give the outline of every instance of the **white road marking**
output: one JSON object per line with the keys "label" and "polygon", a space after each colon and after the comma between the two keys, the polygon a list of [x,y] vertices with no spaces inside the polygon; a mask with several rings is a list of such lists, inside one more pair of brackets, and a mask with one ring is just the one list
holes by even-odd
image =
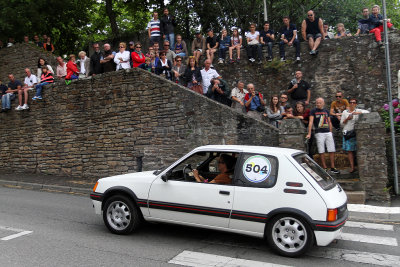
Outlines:
{"label": "white road marking", "polygon": [[323,247],[319,247],[310,251],[307,255],[320,258],[324,258],[336,260],[342,260],[360,263],[370,264],[384,266],[399,266],[400,260],[400,256],[385,254],[358,251],[332,248]]}
{"label": "white road marking", "polygon": [[397,240],[396,238],[366,235],[357,234],[345,233],[342,232],[338,239],[343,240],[358,242],[384,245],[393,246],[398,246]]}
{"label": "white road marking", "polygon": [[189,251],[185,250],[169,261],[168,263],[187,266],[206,267],[214,266],[223,267],[235,267],[239,266],[246,267],[285,267],[288,265],[282,265],[256,261],[234,258],[229,257],[197,252]]}
{"label": "white road marking", "polygon": [[389,231],[394,231],[394,226],[392,225],[379,224],[362,222],[348,221],[345,223],[345,227],[350,227],[366,229],[380,230]]}
{"label": "white road marking", "polygon": [[355,204],[347,204],[347,207],[349,211],[356,212],[366,212],[370,213],[389,214],[400,214],[400,207],[384,207],[367,205]]}
{"label": "white road marking", "polygon": [[21,229],[18,229],[10,227],[4,226],[0,226],[0,230],[3,230],[17,232],[19,233],[14,234],[1,238],[0,239],[2,241],[6,241],[14,239],[28,234],[30,234],[34,231],[29,231]]}

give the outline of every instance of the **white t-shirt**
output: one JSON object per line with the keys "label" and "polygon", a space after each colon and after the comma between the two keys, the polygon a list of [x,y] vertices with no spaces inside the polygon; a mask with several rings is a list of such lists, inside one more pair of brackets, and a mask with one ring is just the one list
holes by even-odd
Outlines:
{"label": "white t-shirt", "polygon": [[[343,131],[349,131],[354,130],[354,126],[359,117],[359,115],[353,115],[353,117],[350,121],[349,119],[346,124],[343,123],[344,121],[351,113],[349,110],[344,110],[341,117],[341,123],[343,126]],[[369,113],[369,111],[361,109],[357,109],[357,107],[354,111],[354,112],[361,113]]]}
{"label": "white t-shirt", "polygon": [[32,87],[33,85],[38,83],[37,77],[33,74],[31,74],[30,77],[26,76],[24,82],[24,84],[28,86],[28,87]]}
{"label": "white t-shirt", "polygon": [[258,38],[256,37],[260,35],[258,31],[254,31],[256,32],[253,34],[251,32],[247,32],[245,36],[250,39],[250,41]]}
{"label": "white t-shirt", "polygon": [[204,67],[201,71],[202,79],[203,94],[206,94],[211,83],[211,79],[216,78],[220,76],[215,69],[210,68],[207,72]]}

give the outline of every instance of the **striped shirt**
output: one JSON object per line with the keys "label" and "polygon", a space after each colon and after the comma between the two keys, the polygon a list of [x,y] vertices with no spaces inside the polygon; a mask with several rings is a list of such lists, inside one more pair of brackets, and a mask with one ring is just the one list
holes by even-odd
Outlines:
{"label": "striped shirt", "polygon": [[160,36],[160,20],[158,20],[150,19],[152,20],[148,23],[147,28],[151,30],[150,31],[151,37],[156,37]]}

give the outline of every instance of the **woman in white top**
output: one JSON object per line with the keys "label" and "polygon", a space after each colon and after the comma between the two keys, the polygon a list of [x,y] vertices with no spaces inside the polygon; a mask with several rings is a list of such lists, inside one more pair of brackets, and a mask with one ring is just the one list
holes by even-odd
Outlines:
{"label": "woman in white top", "polygon": [[247,46],[247,54],[250,62],[255,62],[256,54],[258,55],[259,64],[263,63],[262,62],[262,51],[260,41],[260,35],[258,31],[256,31],[256,24],[252,23],[251,25],[250,23],[250,32],[246,32]]}
{"label": "woman in white top", "polygon": [[78,55],[80,59],[79,62],[80,67],[79,78],[84,78],[89,76],[89,75],[90,69],[89,71],[90,65],[90,57],[89,59],[86,55],[86,52],[82,51],[80,51]]}
{"label": "woman in white top", "polygon": [[54,72],[52,68],[47,62],[44,58],[39,58],[38,60],[37,77],[39,77],[39,79],[40,79],[42,72],[42,68],[43,66],[47,66],[49,72],[50,71],[53,75],[54,73]]}
{"label": "woman in white top", "polygon": [[239,62],[240,60],[240,50],[242,46],[242,37],[239,33],[237,28],[234,28],[231,40],[231,45],[229,48],[230,63],[234,63],[233,57],[232,55],[234,50],[236,49],[237,53],[237,57],[236,61]]}
{"label": "woman in white top", "polygon": [[279,96],[277,95],[273,95],[270,100],[270,104],[268,108],[267,106],[266,112],[268,113],[264,114],[266,113],[263,114],[264,116],[269,118],[269,123],[274,126],[278,128],[283,116],[282,115],[284,112],[284,110],[282,106],[280,106],[279,101]]}
{"label": "woman in white top", "polygon": [[126,51],[126,44],[125,42],[121,42],[119,45],[119,52],[115,54],[114,61],[115,62],[117,66],[116,69],[117,71],[121,69],[129,69],[131,68],[130,63],[130,55],[129,51]]}

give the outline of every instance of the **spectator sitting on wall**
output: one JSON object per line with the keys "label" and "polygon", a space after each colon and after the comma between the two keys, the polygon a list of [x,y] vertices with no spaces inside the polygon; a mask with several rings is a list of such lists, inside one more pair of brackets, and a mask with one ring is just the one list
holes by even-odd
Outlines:
{"label": "spectator sitting on wall", "polygon": [[214,34],[213,30],[209,28],[208,32],[208,36],[206,39],[206,43],[207,49],[206,51],[207,59],[210,59],[211,63],[211,68],[214,57],[214,53],[216,52],[219,45],[217,38]]}
{"label": "spectator sitting on wall", "polygon": [[320,154],[321,162],[322,167],[328,172],[327,166],[325,160],[325,145],[329,154],[331,168],[330,171],[335,174],[341,173],[335,168],[335,146],[333,137],[332,132],[332,126],[329,114],[329,111],[324,108],[325,103],[323,98],[316,98],[316,108],[312,109],[310,113],[308,132],[306,138],[309,139],[311,138],[311,132],[314,125],[315,131],[315,137],[317,145],[318,153]]}
{"label": "spectator sitting on wall", "polygon": [[195,37],[192,43],[192,53],[195,58],[196,62],[199,62],[201,55],[203,55],[206,49],[206,39],[201,35],[200,31],[196,31]]}
{"label": "spectator sitting on wall", "polygon": [[237,57],[236,61],[239,62],[240,60],[240,50],[242,46],[242,37],[239,33],[238,29],[234,27],[231,40],[231,46],[229,47],[229,51],[230,63],[234,63],[235,62],[233,59],[233,50],[235,50],[236,48],[237,53]]}
{"label": "spectator sitting on wall", "polygon": [[188,54],[187,47],[185,41],[182,40],[182,36],[179,34],[177,35],[176,36],[176,41],[174,49],[176,55],[179,55],[181,58],[185,58]]}
{"label": "spectator sitting on wall", "polygon": [[53,44],[51,42],[51,38],[49,37],[47,37],[47,42],[42,44],[44,45],[43,46],[44,50],[49,52],[53,53],[55,49]]}
{"label": "spectator sitting on wall", "polygon": [[329,24],[325,22],[324,21],[323,30],[324,30],[323,33],[325,39],[334,39],[334,35],[333,33],[329,31]]}
{"label": "spectator sitting on wall", "polygon": [[336,39],[344,37],[352,36],[350,32],[346,30],[343,23],[338,23],[337,26],[337,32],[335,36]]}
{"label": "spectator sitting on wall", "polygon": [[67,69],[66,64],[60,55],[56,59],[58,63],[56,70],[56,74],[59,79],[65,79],[65,77],[67,74]]}
{"label": "spectator sitting on wall", "polygon": [[126,44],[125,42],[121,42],[120,44],[119,42],[119,52],[115,54],[114,61],[117,66],[116,69],[117,71],[121,69],[127,69],[131,68],[130,65],[130,55],[129,51],[126,51]]}
{"label": "spectator sitting on wall", "polygon": [[80,51],[78,55],[80,59],[78,61],[80,68],[79,74],[79,78],[84,78],[89,76],[90,68],[90,59],[86,56],[86,52],[84,51]]}
{"label": "spectator sitting on wall", "polygon": [[331,104],[330,110],[331,120],[333,127],[338,130],[340,129],[340,123],[342,114],[349,106],[349,104],[347,100],[343,98],[343,93],[339,91],[335,94],[336,99]]}
{"label": "spectator sitting on wall", "polygon": [[[18,94],[19,106],[15,109],[18,110],[22,110],[29,109],[28,102],[28,91],[33,89],[36,85],[38,82],[37,77],[33,74],[32,74],[30,69],[28,68],[25,69],[26,76],[24,81],[24,85],[19,91],[18,89]],[[23,106],[22,104],[23,100],[23,96],[25,99]]]}
{"label": "spectator sitting on wall", "polygon": [[[384,20],[383,22],[383,17],[380,13],[379,15],[380,9],[379,5],[374,5],[372,8],[372,13],[369,18],[370,28],[369,34],[370,33],[374,33],[375,35],[376,40],[380,47],[382,44],[382,40],[381,33],[384,31],[383,26]],[[388,29],[394,29],[394,25],[390,22],[390,19],[387,20],[387,25]]]}
{"label": "spectator sitting on wall", "polygon": [[[100,47],[98,43],[94,43],[93,45],[94,53],[91,55],[90,60],[90,71],[89,75],[93,75],[94,76],[102,73],[102,66],[100,62],[103,56],[102,52],[100,51]],[[58,70],[57,71],[57,77],[58,75]],[[58,69],[58,67],[56,68]]]}
{"label": "spectator sitting on wall", "polygon": [[29,40],[29,37],[25,35],[24,38],[24,43],[27,44],[32,44],[33,42]]}
{"label": "spectator sitting on wall", "polygon": [[79,70],[75,61],[76,61],[76,58],[74,54],[71,54],[69,57],[70,60],[68,61],[67,66],[67,74],[65,78],[65,81],[68,86],[70,84],[72,80],[80,78],[79,77]]}
{"label": "spectator sitting on wall", "polygon": [[273,95],[270,100],[270,104],[267,108],[266,111],[268,113],[264,114],[266,113],[262,114],[267,117],[268,117],[269,121],[270,124],[278,128],[280,123],[282,119],[282,115],[284,110],[284,108],[280,106],[279,101],[278,95]]}
{"label": "spectator sitting on wall", "polygon": [[359,36],[359,34],[368,34],[369,32],[370,26],[369,13],[369,9],[365,7],[362,10],[362,14],[363,18],[359,20],[358,19],[358,24],[357,31],[355,35],[355,36]]}
{"label": "spectator sitting on wall", "polygon": [[0,39],[0,49],[4,48],[4,45],[2,41]]}
{"label": "spectator sitting on wall", "polygon": [[176,56],[175,52],[170,49],[170,42],[166,40],[166,42],[165,40],[163,45],[164,49],[165,53],[166,51],[166,55],[167,59],[171,62],[174,62],[174,60]]}
{"label": "spectator sitting on wall", "polygon": [[8,89],[8,87],[2,83],[1,79],[0,82],[0,100],[2,96],[6,94],[6,92]]}
{"label": "spectator sitting on wall", "polygon": [[43,47],[43,43],[40,41],[38,35],[34,35],[34,44],[38,45],[37,46],[42,48]]}
{"label": "spectator sitting on wall", "polygon": [[106,43],[103,47],[104,47],[104,52],[103,59],[100,59],[100,64],[101,62],[102,68],[104,73],[108,72],[115,71],[116,67],[114,60],[115,54],[116,53],[112,51],[111,48],[110,44]]}
{"label": "spectator sitting on wall", "polygon": [[190,56],[188,60],[188,64],[184,73],[183,77],[187,87],[193,90],[198,93],[203,94],[203,89],[201,85],[202,81],[202,76],[200,68],[197,66],[197,62],[194,56]]}
{"label": "spectator sitting on wall", "polygon": [[10,47],[14,45],[15,43],[15,41],[13,37],[9,37],[8,40],[7,47]]}
{"label": "spectator sitting on wall", "polygon": [[175,39],[174,30],[176,26],[175,17],[169,14],[169,12],[168,8],[164,8],[163,15],[160,21],[161,27],[161,31],[164,40],[168,40],[170,43],[171,47],[174,47],[175,41]]}
{"label": "spectator sitting on wall", "polygon": [[40,57],[38,60],[37,75],[37,77],[41,77],[42,71],[42,67],[45,66],[46,66],[51,73],[55,73],[54,72],[52,68],[47,62],[44,58]]}
{"label": "spectator sitting on wall", "polygon": [[357,109],[357,101],[355,98],[351,98],[349,103],[350,103],[349,109],[343,111],[340,123],[343,127],[343,150],[348,152],[348,157],[351,169],[350,168],[350,173],[353,173],[355,171],[354,162],[354,154],[356,150],[357,145],[356,144],[356,137],[354,127],[355,123],[358,119],[358,115],[364,113],[370,113],[367,110]]}
{"label": "spectator sitting on wall", "polygon": [[13,74],[9,74],[8,77],[10,81],[8,85],[8,87],[5,93],[2,97],[2,110],[3,112],[7,111],[11,109],[11,101],[15,99],[15,94],[21,89],[22,85],[20,81],[16,80]]}
{"label": "spectator sitting on wall", "polygon": [[241,113],[245,113],[246,111],[244,103],[244,99],[245,95],[249,92],[245,89],[244,88],[244,82],[238,80],[237,85],[231,92],[231,95],[232,103],[231,107]]}
{"label": "spectator sitting on wall", "polygon": [[248,115],[253,118],[262,120],[261,119],[261,115],[265,110],[265,106],[266,104],[261,93],[255,91],[255,89],[254,84],[251,83],[247,85],[247,87],[248,93],[246,94],[244,99],[245,101],[245,106],[247,111],[247,115]]}
{"label": "spectator sitting on wall", "polygon": [[272,61],[273,57],[272,49],[275,38],[274,32],[271,28],[270,30],[270,24],[269,22],[265,22],[263,26],[263,30],[260,33],[260,42],[262,45],[267,47],[268,55],[267,61]]}
{"label": "spectator sitting on wall", "polygon": [[159,75],[164,76],[166,79],[171,80],[172,80],[172,76],[171,72],[172,68],[172,64],[171,61],[166,58],[166,51],[161,51],[160,54],[160,59],[157,64],[155,71],[156,74]]}
{"label": "spectator sitting on wall", "polygon": [[295,72],[295,77],[289,84],[287,93],[290,94],[291,98],[291,106],[294,107],[298,101],[302,101],[307,105],[308,105],[310,101],[311,91],[310,86],[307,82],[302,79],[303,75],[301,71],[299,70]]}
{"label": "spectator sitting on wall", "polygon": [[50,72],[46,66],[43,66],[42,69],[42,74],[40,83],[35,87],[36,89],[36,93],[32,100],[41,100],[42,98],[42,96],[41,91],[42,93],[43,86],[54,82],[53,74]]}
{"label": "spectator sitting on wall", "polygon": [[178,55],[178,56],[175,57],[175,63],[172,69],[173,76],[174,78],[173,80],[177,83],[181,85],[183,85],[185,84],[183,76],[186,68],[186,66],[182,64],[182,57]]}
{"label": "spectator sitting on wall", "polygon": [[206,59],[204,63],[204,68],[201,70],[202,80],[203,94],[207,94],[208,90],[209,87],[211,83],[211,79],[216,78],[221,78],[221,77],[217,72],[215,69],[211,68],[211,61],[210,59]]}
{"label": "spectator sitting on wall", "polygon": [[131,53],[132,63],[133,68],[137,68],[138,67],[143,69],[147,69],[146,68],[145,64],[146,58],[144,54],[141,49],[142,49],[142,46],[140,42],[137,42],[135,45],[135,50]]}
{"label": "spectator sitting on wall", "polygon": [[306,127],[307,128],[309,123],[310,109],[306,109],[305,104],[304,102],[300,101],[298,103],[297,101],[294,112],[294,116],[302,121]]}
{"label": "spectator sitting on wall", "polygon": [[226,51],[228,51],[231,41],[231,39],[227,32],[226,28],[222,29],[221,34],[217,40],[219,44],[218,53],[219,58],[218,61],[219,64],[223,64],[225,60],[226,56]]}
{"label": "spectator sitting on wall", "polygon": [[160,21],[158,18],[158,12],[156,11],[153,12],[153,17],[150,21],[147,26],[149,39],[150,39],[150,44],[153,45],[156,43],[160,43],[161,41],[161,28]]}
{"label": "spectator sitting on wall", "polygon": [[321,18],[317,17],[315,17],[315,14],[313,10],[309,10],[307,13],[307,18],[303,20],[302,25],[302,35],[304,40],[308,40],[308,42],[311,52],[310,50],[310,55],[315,55],[319,52],[317,50],[322,40],[324,40],[323,29],[323,22]]}
{"label": "spectator sitting on wall", "polygon": [[228,86],[227,82],[221,79],[220,79],[215,78],[211,80],[211,83],[208,89],[207,96],[208,97],[220,103],[227,105],[227,106],[231,106],[232,102],[230,98],[231,92],[231,91]]}
{"label": "spectator sitting on wall", "polygon": [[254,62],[256,61],[256,56],[258,56],[258,63],[261,64],[262,62],[262,48],[260,42],[260,34],[256,29],[256,24],[252,23],[251,23],[249,29],[251,30],[245,34],[247,43],[247,47],[246,48],[249,61],[253,63]]}
{"label": "spectator sitting on wall", "polygon": [[295,25],[296,24],[290,24],[290,18],[286,16],[287,17],[283,17],[283,21],[284,25],[279,31],[281,34],[280,40],[281,38],[281,40],[279,44],[281,61],[286,61],[285,52],[285,45],[288,45],[289,47],[294,46],[296,50],[296,61],[300,61],[300,43],[298,39],[297,33],[297,29]]}

